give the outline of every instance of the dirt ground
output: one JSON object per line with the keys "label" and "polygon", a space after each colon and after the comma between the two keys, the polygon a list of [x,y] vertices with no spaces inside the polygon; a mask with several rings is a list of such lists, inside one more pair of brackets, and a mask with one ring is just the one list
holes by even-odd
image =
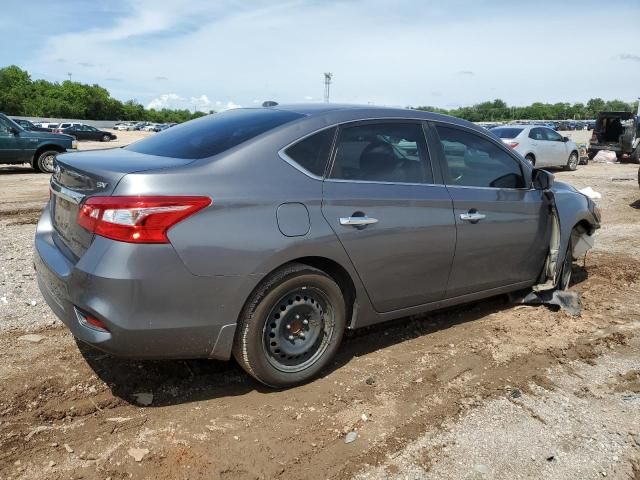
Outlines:
{"label": "dirt ground", "polygon": [[[574,266],[574,290],[581,294],[584,310],[579,318],[546,307],[516,306],[503,297],[349,333],[335,361],[320,378],[302,387],[281,391],[268,390],[249,378],[234,362],[196,361],[139,362],[118,359],[76,344],[70,334],[49,311],[36,288],[32,265],[32,240],[36,219],[48,196],[46,175],[32,173],[25,167],[0,167],[0,479],[123,479],[128,478],[183,479],[466,478],[640,479],[640,192],[636,179],[637,165],[592,163],[574,172],[557,172],[556,178],[581,188],[589,186],[602,194],[603,228],[597,233],[596,248]],[[86,143],[80,148],[105,147]]]}

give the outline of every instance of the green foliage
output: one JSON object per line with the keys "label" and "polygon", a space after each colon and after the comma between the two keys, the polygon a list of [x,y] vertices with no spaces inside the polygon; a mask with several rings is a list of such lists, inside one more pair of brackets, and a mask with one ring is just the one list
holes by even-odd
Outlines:
{"label": "green foliage", "polygon": [[474,122],[506,121],[520,119],[551,120],[586,119],[595,119],[600,111],[637,111],[638,101],[630,103],[619,100],[605,101],[599,98],[589,100],[586,104],[580,103],[559,103],[551,104],[536,102],[528,106],[510,107],[502,100],[497,99],[492,102],[484,102],[468,107],[462,107],[449,110],[427,106],[419,106],[414,109],[441,113],[465,119]]}
{"label": "green foliage", "polygon": [[0,111],[8,115],[82,119],[93,120],[123,120],[148,121],[161,123],[182,122],[205,115],[203,112],[192,112],[186,109],[177,109],[147,110],[135,100],[129,100],[125,102],[112,98],[106,89],[97,85],[91,85],[68,81],[60,83],[43,80],[32,80],[28,73],[16,66],[0,68]]}

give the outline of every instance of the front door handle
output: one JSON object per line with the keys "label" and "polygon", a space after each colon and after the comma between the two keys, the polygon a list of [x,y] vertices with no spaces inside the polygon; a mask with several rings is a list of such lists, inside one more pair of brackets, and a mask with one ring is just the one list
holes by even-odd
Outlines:
{"label": "front door handle", "polygon": [[368,225],[378,223],[378,219],[365,216],[353,216],[349,217],[341,217],[339,220],[341,225],[359,227],[364,227]]}
{"label": "front door handle", "polygon": [[467,221],[473,223],[477,223],[477,222],[486,218],[486,215],[480,213],[476,211],[470,211],[467,213],[460,214],[460,219],[464,221]]}

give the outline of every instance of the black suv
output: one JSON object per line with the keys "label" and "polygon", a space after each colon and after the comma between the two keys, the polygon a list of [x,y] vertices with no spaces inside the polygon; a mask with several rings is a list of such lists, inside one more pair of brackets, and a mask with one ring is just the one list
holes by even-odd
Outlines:
{"label": "black suv", "polygon": [[624,155],[628,156],[631,162],[638,164],[640,163],[640,117],[630,112],[601,112],[598,116],[589,146],[588,151],[589,159],[593,159],[600,150],[607,150],[615,152],[619,162],[624,160]]}

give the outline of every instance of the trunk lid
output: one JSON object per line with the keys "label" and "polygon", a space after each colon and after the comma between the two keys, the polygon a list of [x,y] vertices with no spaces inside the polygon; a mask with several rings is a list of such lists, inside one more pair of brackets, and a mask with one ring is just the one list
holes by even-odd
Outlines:
{"label": "trunk lid", "polygon": [[122,149],[107,149],[58,155],[56,162],[56,168],[51,180],[51,217],[55,232],[54,242],[74,261],[81,257],[93,241],[94,235],[79,225],[76,220],[80,206],[85,197],[96,195],[111,195],[122,178],[129,173],[184,166],[194,161],[190,159],[180,159],[142,154]]}

